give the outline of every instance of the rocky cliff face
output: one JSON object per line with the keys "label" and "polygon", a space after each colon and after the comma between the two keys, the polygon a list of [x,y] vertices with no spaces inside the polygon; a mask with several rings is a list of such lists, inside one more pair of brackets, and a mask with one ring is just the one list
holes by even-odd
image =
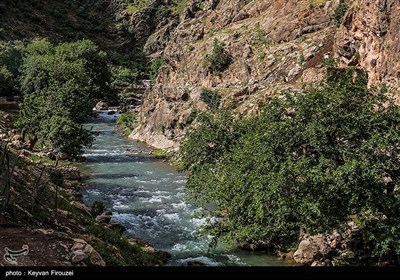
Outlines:
{"label": "rocky cliff face", "polygon": [[[167,63],[161,68],[153,88],[145,94],[141,112],[141,125],[132,133],[131,138],[144,141],[158,148],[178,147],[186,129],[190,124],[199,110],[206,110],[208,106],[199,99],[203,87],[217,91],[222,98],[222,106],[229,103],[237,111],[253,114],[258,112],[260,104],[264,103],[267,97],[283,89],[290,88],[300,88],[308,83],[313,83],[322,79],[325,71],[321,63],[324,59],[334,56],[342,67],[356,65],[368,71],[373,85],[386,83],[390,91],[395,92],[399,86],[399,54],[399,1],[370,0],[358,1],[345,1],[350,9],[344,17],[344,23],[338,28],[335,21],[337,7],[344,1],[336,0],[331,1],[261,0],[246,1],[240,0],[193,0],[186,8],[179,18],[157,29],[146,42],[146,51],[155,55],[162,55]],[[219,75],[212,75],[205,65],[205,57],[210,54],[215,40],[223,43],[225,48],[233,58],[231,65]]]}
{"label": "rocky cliff face", "polygon": [[378,86],[385,83],[389,91],[399,97],[400,89],[400,28],[400,1],[396,0],[369,0],[367,1],[355,1],[346,16],[343,23],[336,34],[335,54],[340,59],[340,66],[344,67],[352,65],[357,65],[368,71],[371,85]]}
{"label": "rocky cliff face", "polygon": [[[165,48],[161,52],[167,62],[162,68],[154,85],[144,98],[141,115],[141,126],[132,134],[131,138],[145,141],[158,148],[177,147],[191,121],[198,110],[206,110],[206,105],[199,99],[202,88],[214,89],[221,95],[223,104],[229,102],[237,111],[252,113],[258,112],[260,103],[265,102],[265,98],[279,89],[299,86],[299,81],[312,82],[319,79],[323,70],[319,65],[324,56],[331,52],[335,28],[332,24],[333,14],[340,1],[313,1],[317,4],[310,4],[310,1],[283,0],[273,1],[268,0],[252,1],[235,0],[207,1],[195,0],[186,7],[174,31],[168,36],[162,36],[169,28],[160,29],[149,38],[148,45],[165,37],[169,38]],[[217,75],[210,73],[204,63],[206,55],[210,54],[214,40],[222,42],[233,59],[227,70]]]}

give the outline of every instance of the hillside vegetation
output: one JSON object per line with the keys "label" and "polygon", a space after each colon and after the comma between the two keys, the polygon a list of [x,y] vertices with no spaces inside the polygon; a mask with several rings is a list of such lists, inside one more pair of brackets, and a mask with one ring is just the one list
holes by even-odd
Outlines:
{"label": "hillside vegetation", "polygon": [[311,235],[325,233],[344,228],[349,221],[353,221],[360,228],[361,240],[355,252],[357,259],[366,254],[372,257],[367,261],[389,259],[396,262],[400,254],[399,191],[397,185],[400,179],[398,170],[400,155],[400,110],[391,99],[378,90],[367,88],[367,75],[350,68],[346,70],[330,69],[325,83],[300,93],[288,91],[270,100],[259,116],[250,118],[234,117],[226,108],[199,117],[200,124],[197,128],[190,130],[181,148],[181,153],[184,169],[191,172],[186,188],[193,200],[206,207],[215,202],[218,208],[210,210],[210,217],[219,217],[210,221],[205,227],[206,232],[214,236],[216,242],[224,241],[234,245],[247,243],[262,244],[267,248],[284,251],[297,248],[297,243],[304,233]]}

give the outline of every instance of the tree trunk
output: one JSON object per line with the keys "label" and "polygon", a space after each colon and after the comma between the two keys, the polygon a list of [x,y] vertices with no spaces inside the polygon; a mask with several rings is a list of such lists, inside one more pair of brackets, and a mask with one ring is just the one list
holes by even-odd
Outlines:
{"label": "tree trunk", "polygon": [[33,150],[34,147],[37,142],[37,140],[38,140],[36,136],[33,136],[35,137],[29,139],[29,150]]}

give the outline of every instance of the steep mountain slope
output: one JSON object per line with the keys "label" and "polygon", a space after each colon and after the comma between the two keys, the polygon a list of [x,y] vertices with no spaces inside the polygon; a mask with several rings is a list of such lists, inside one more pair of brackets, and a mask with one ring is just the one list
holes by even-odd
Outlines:
{"label": "steep mountain slope", "polygon": [[[168,25],[158,29],[148,40],[144,48],[154,56],[161,55],[166,62],[159,70],[159,75],[151,90],[147,92],[142,106],[140,126],[132,133],[131,138],[147,142],[158,148],[178,147],[186,129],[193,120],[199,110],[207,110],[207,105],[200,99],[203,88],[215,90],[222,98],[222,105],[230,104],[236,111],[252,114],[259,112],[259,105],[265,102],[267,97],[283,89],[298,88],[321,80],[325,72],[324,61],[329,62],[333,57],[343,68],[352,65],[360,67],[368,71],[371,85],[379,86],[384,82],[392,93],[398,92],[399,80],[399,56],[393,55],[399,52],[398,20],[399,1],[368,0],[362,1],[313,1],[309,0],[295,1],[283,1],[257,0],[251,1],[235,0],[207,1],[195,0],[189,4],[180,17],[179,22],[175,29]],[[211,55],[215,40],[220,41],[232,58],[232,62],[226,70],[215,75],[206,65],[207,57]],[[157,42],[159,46],[167,45],[164,49],[153,47]],[[337,27],[345,14],[344,23]]]}
{"label": "steep mountain slope", "polygon": [[[130,137],[145,141],[159,148],[177,147],[184,134],[185,129],[198,110],[206,110],[206,105],[200,98],[202,88],[215,89],[222,98],[223,105],[229,103],[239,112],[256,113],[259,109],[259,103],[265,102],[265,98],[278,89],[297,87],[296,81],[311,82],[319,78],[323,71],[318,66],[324,56],[329,54],[332,48],[335,29],[332,22],[339,1],[315,1],[320,4],[311,5],[309,1],[261,1],[223,0],[218,3],[214,1],[195,1],[188,5],[163,52],[163,56],[167,62],[161,69],[153,88],[144,99],[142,114],[142,124]],[[206,56],[210,55],[214,40],[221,42],[232,57],[232,61],[227,70],[215,75],[205,65]],[[152,36],[162,38],[162,30]]]}
{"label": "steep mountain slope", "polygon": [[0,5],[1,25],[2,30],[0,38],[4,40],[27,39],[32,39],[40,37],[46,37],[54,41],[70,41],[84,38],[88,38],[96,42],[100,42],[104,45],[111,45],[122,41],[123,33],[119,33],[114,25],[114,14],[116,10],[111,8],[109,1],[93,1],[89,0],[69,1],[45,1],[41,0],[21,1],[3,0]]}
{"label": "steep mountain slope", "polygon": [[355,1],[346,16],[343,24],[338,31],[336,35],[335,53],[340,60],[340,65],[344,67],[352,65],[357,65],[368,71],[371,85],[379,86],[383,82],[390,92],[398,96],[400,85],[400,38],[399,34],[400,18],[400,1],[396,0],[389,0],[387,1],[377,0],[371,1]]}

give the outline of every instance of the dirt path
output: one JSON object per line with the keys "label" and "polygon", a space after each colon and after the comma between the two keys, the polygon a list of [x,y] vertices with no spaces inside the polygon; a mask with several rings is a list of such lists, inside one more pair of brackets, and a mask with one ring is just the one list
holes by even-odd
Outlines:
{"label": "dirt path", "polygon": [[71,264],[68,260],[68,256],[69,252],[68,249],[73,241],[52,235],[45,234],[38,232],[34,232],[18,227],[9,227],[0,225],[0,266],[16,266],[7,262],[4,257],[6,253],[5,249],[6,247],[13,251],[17,251],[22,249],[24,245],[29,245],[29,250],[28,255],[16,256],[17,266],[70,266]]}

